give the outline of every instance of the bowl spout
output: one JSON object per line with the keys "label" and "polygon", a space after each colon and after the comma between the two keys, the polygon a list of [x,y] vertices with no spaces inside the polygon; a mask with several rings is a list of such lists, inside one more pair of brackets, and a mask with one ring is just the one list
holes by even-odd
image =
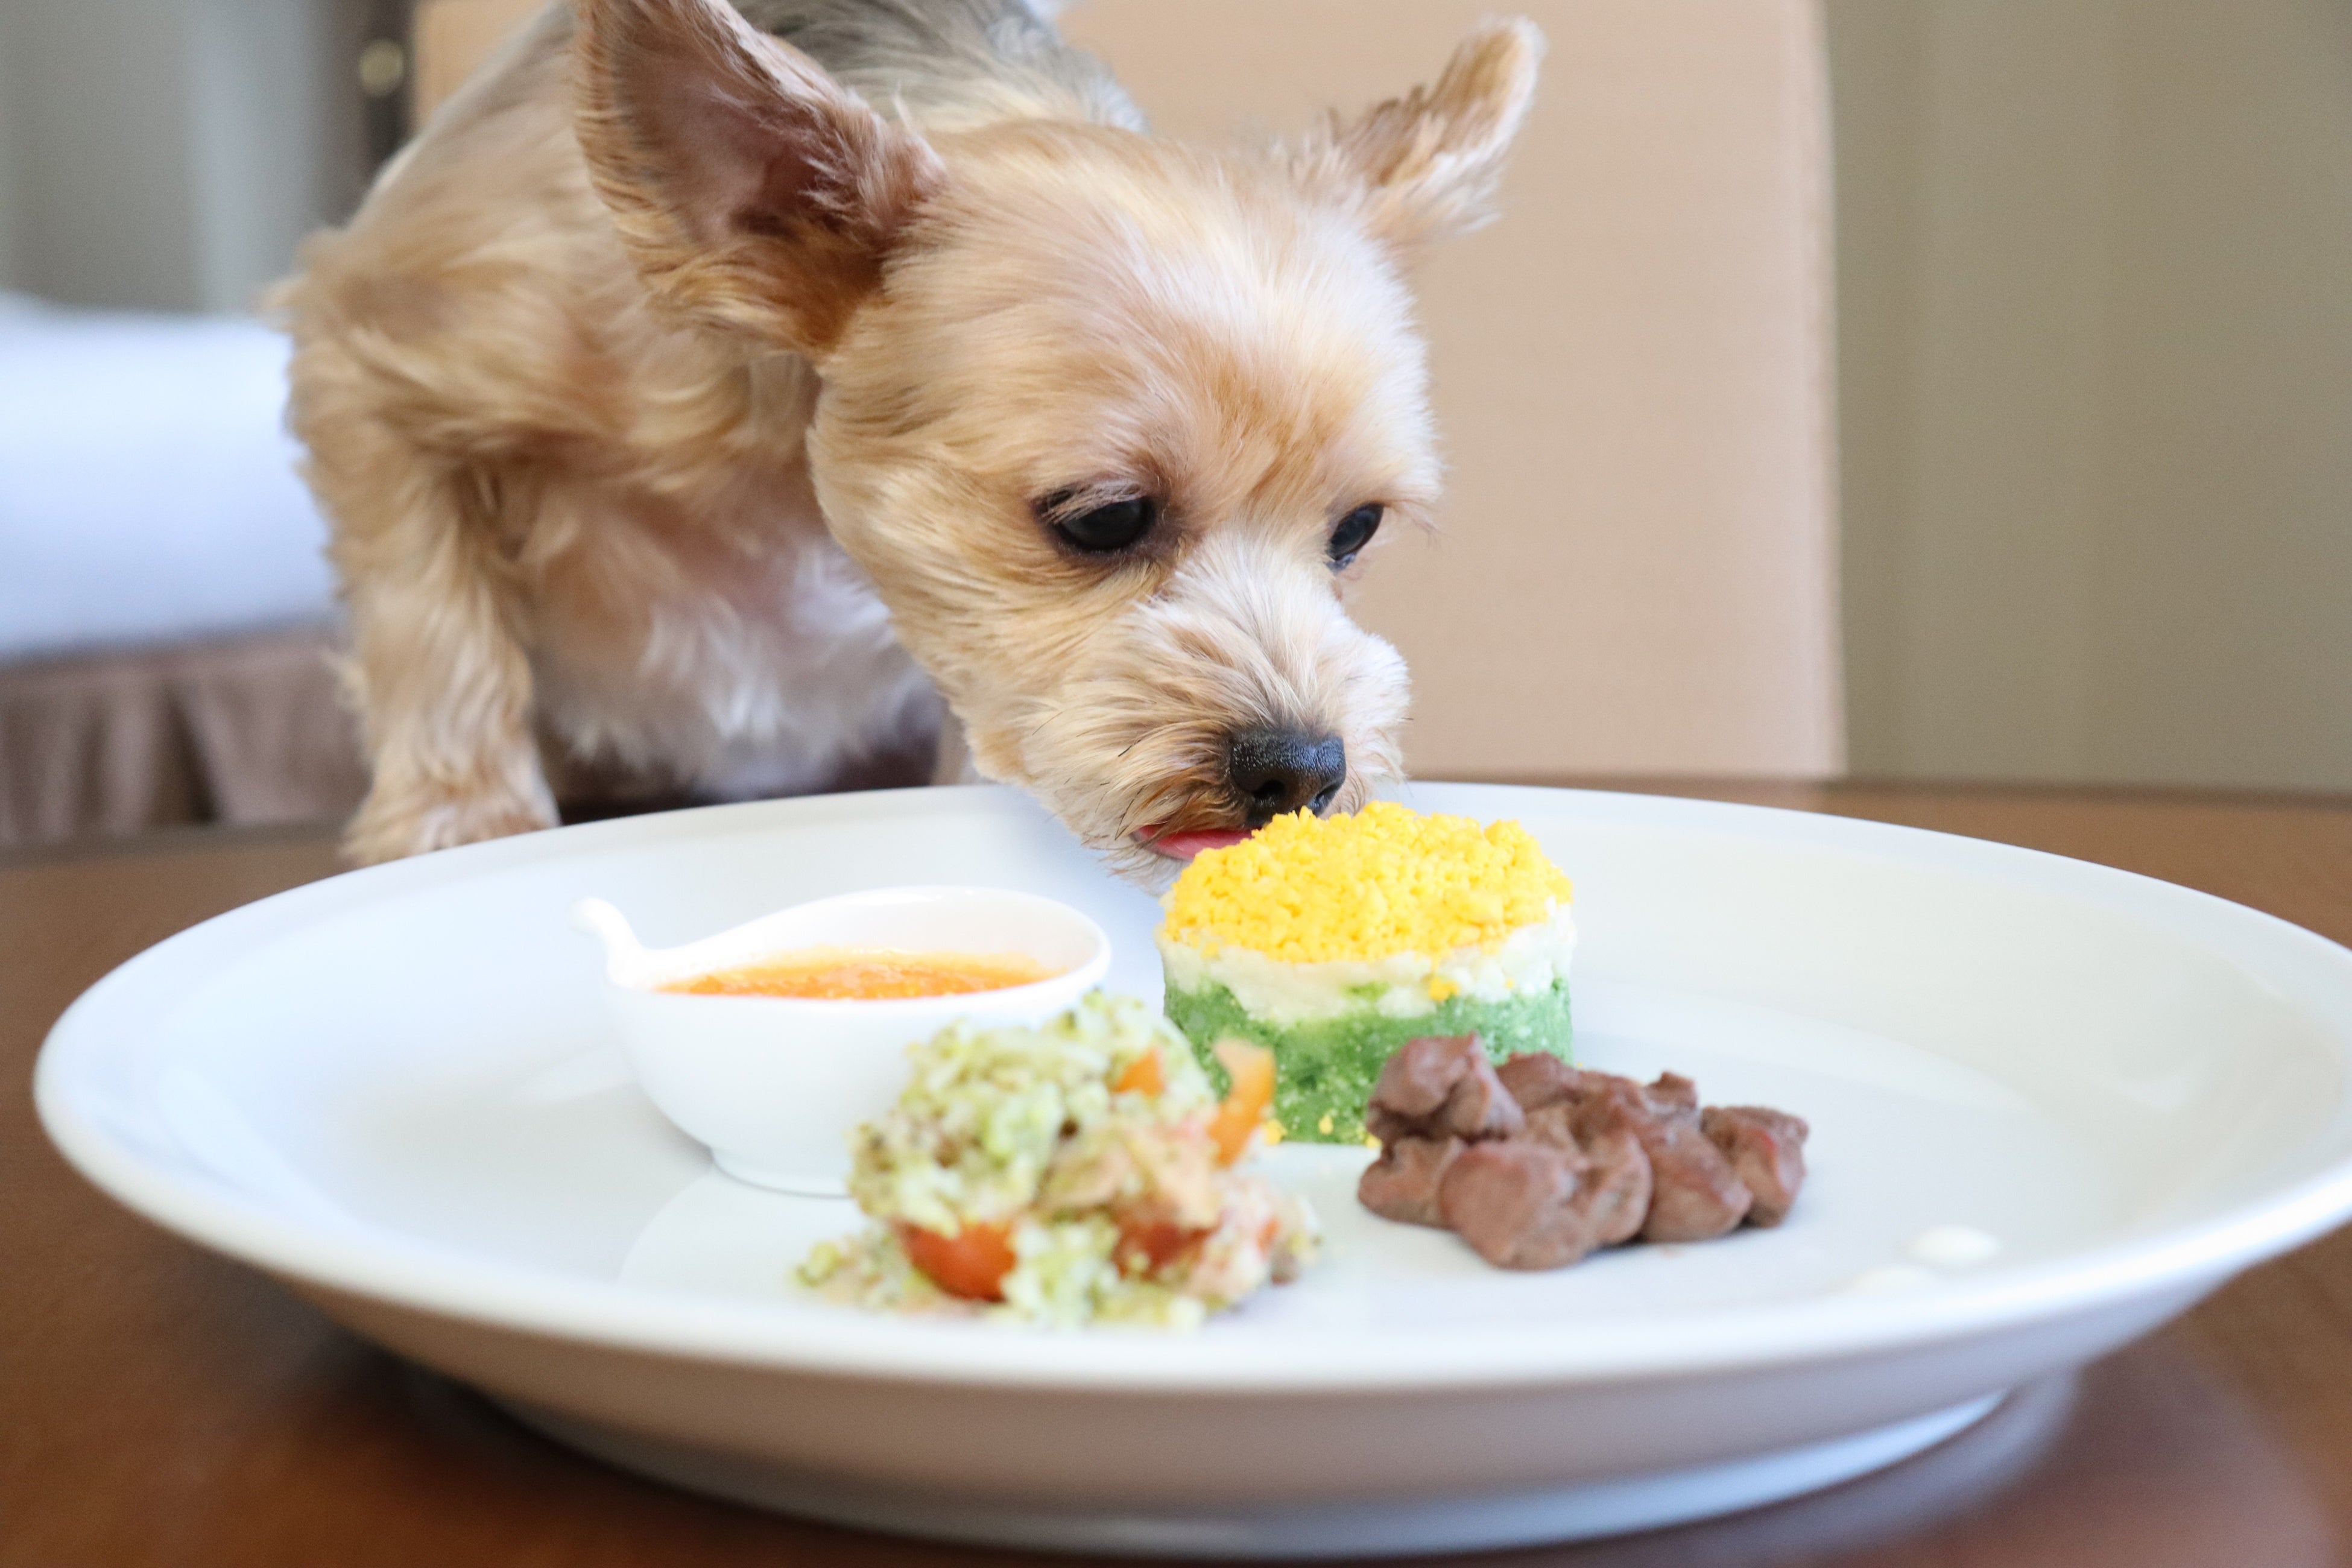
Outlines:
{"label": "bowl spout", "polygon": [[600,939],[604,948],[608,977],[618,983],[625,968],[633,966],[630,961],[642,959],[645,950],[624,914],[611,903],[599,898],[583,897],[571,904],[568,920],[574,929]]}

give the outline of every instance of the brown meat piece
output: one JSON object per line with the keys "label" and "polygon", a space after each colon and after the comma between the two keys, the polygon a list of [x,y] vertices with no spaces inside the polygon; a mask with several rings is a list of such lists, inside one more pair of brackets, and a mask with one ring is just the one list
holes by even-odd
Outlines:
{"label": "brown meat piece", "polygon": [[1566,1127],[1580,1147],[1591,1151],[1604,1138],[1629,1135],[1638,1142],[1648,1164],[1648,1212],[1637,1227],[1641,1238],[1657,1243],[1706,1240],[1735,1228],[1750,1207],[1751,1198],[1724,1154],[1707,1139],[1701,1126],[1696,1087],[1688,1079],[1667,1073],[1647,1087],[1616,1075],[1570,1069],[1566,1074],[1519,1066],[1534,1058],[1519,1058],[1505,1065],[1513,1080],[1538,1082],[1545,1092],[1557,1096],[1539,1115],[1563,1110]]}
{"label": "brown meat piece", "polygon": [[1806,1175],[1802,1149],[1811,1131],[1803,1119],[1763,1107],[1713,1107],[1705,1110],[1700,1121],[1706,1136],[1721,1151],[1754,1200],[1745,1218],[1748,1224],[1768,1228],[1780,1224],[1795,1203]]}
{"label": "brown meat piece", "polygon": [[1682,1115],[1697,1115],[1699,1109],[1699,1100],[1695,1081],[1675,1073],[1666,1072],[1643,1089],[1643,1097],[1653,1113],[1662,1118]]}
{"label": "brown meat piece", "polygon": [[1596,1070],[1578,1068],[1548,1053],[1519,1053],[1507,1059],[1497,1069],[1498,1078],[1527,1113],[1557,1104],[1582,1105],[1607,1097],[1627,1097],[1646,1107],[1645,1094],[1663,1089],[1660,1114],[1669,1114],[1682,1103],[1682,1096],[1694,1089],[1689,1080],[1667,1074],[1648,1090],[1632,1079]]}
{"label": "brown meat piece", "polygon": [[1402,1223],[1441,1227],[1445,1224],[1440,1210],[1439,1188],[1447,1171],[1465,1146],[1461,1140],[1404,1137],[1387,1142],[1380,1158],[1366,1169],[1359,1184],[1359,1202],[1381,1217]]}
{"label": "brown meat piece", "polygon": [[1492,1265],[1517,1269],[1548,1269],[1577,1263],[1598,1244],[1592,1215],[1576,1201],[1588,1163],[1580,1153],[1527,1138],[1471,1143],[1452,1163],[1439,1189],[1443,1221]]}
{"label": "brown meat piece", "polygon": [[1653,1177],[1649,1160],[1623,1102],[1613,1095],[1591,1094],[1579,1102],[1560,1100],[1528,1114],[1526,1139],[1576,1150],[1587,1162],[1577,1201],[1592,1218],[1598,1247],[1614,1246],[1631,1239],[1643,1229],[1652,1205]]}
{"label": "brown meat piece", "polygon": [[1748,1222],[1769,1226],[1784,1219],[1804,1179],[1804,1121],[1763,1107],[1701,1108],[1695,1082],[1669,1072],[1645,1086],[1625,1077],[1576,1068],[1549,1053],[1521,1053],[1491,1068],[1475,1037],[1412,1040],[1386,1064],[1366,1120],[1385,1148],[1360,1183],[1360,1200],[1384,1217],[1454,1229],[1491,1263],[1513,1268],[1553,1268],[1578,1261],[1591,1250],[1634,1238],[1669,1244],[1711,1239]]}
{"label": "brown meat piece", "polygon": [[1754,1199],[1724,1154],[1703,1131],[1694,1084],[1678,1075],[1667,1074],[1637,1092],[1639,1113],[1632,1121],[1652,1165],[1653,1194],[1650,1213],[1641,1233],[1644,1240],[1664,1243],[1703,1241],[1727,1234],[1743,1220]]}
{"label": "brown meat piece", "polygon": [[1475,1140],[1509,1137],[1524,1125],[1520,1107],[1500,1082],[1477,1036],[1422,1037],[1408,1041],[1385,1064],[1368,1103],[1365,1126],[1383,1145],[1402,1138]]}
{"label": "brown meat piece", "polygon": [[1583,1080],[1597,1076],[1579,1070],[1557,1056],[1545,1052],[1515,1054],[1497,1068],[1498,1079],[1524,1110],[1529,1113],[1559,1101],[1580,1098],[1584,1090]]}
{"label": "brown meat piece", "polygon": [[1557,1148],[1582,1152],[1581,1145],[1574,1131],[1575,1106],[1565,1102],[1556,1102],[1528,1112],[1522,1138]]}

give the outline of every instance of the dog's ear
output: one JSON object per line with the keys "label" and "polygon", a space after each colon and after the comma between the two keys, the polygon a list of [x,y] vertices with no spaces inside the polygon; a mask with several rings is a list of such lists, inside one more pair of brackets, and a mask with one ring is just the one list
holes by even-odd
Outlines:
{"label": "dog's ear", "polygon": [[591,174],[655,298],[708,324],[797,353],[822,356],[878,280],[887,252],[915,209],[944,177],[938,157],[919,137],[887,121],[801,52],[751,27],[724,0],[578,0],[576,128]]}
{"label": "dog's ear", "polygon": [[1479,24],[1460,44],[1437,81],[1381,104],[1350,122],[1336,115],[1293,153],[1294,167],[1311,184],[1340,190],[1361,206],[1372,232],[1401,249],[1468,231],[1487,221],[1507,152],[1531,104],[1545,40],[1538,28],[1526,18],[1491,18]]}

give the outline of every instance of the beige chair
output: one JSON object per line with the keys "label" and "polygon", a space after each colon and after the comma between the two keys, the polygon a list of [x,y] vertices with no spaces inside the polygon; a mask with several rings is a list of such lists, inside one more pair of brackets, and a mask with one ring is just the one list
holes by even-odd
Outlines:
{"label": "beige chair", "polygon": [[[1417,775],[1534,778],[1575,774],[1827,776],[1842,769],[1843,750],[1835,567],[1825,88],[1815,0],[1088,0],[1064,15],[1065,32],[1108,58],[1162,132],[1203,139],[1298,128],[1327,106],[1360,108],[1433,75],[1476,16],[1501,8],[1531,14],[1550,39],[1544,88],[1506,184],[1501,221],[1433,257],[1420,282],[1453,478],[1443,537],[1391,542],[1369,576],[1360,614],[1406,651],[1418,687],[1408,757]],[[446,90],[534,0],[425,0],[419,13],[419,102]]]}

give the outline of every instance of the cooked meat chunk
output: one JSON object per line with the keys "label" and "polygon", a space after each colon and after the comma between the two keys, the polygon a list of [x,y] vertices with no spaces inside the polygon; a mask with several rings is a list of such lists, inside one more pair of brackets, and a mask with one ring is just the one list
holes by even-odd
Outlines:
{"label": "cooked meat chunk", "polygon": [[1591,1153],[1603,1138],[1633,1139],[1647,1159],[1646,1214],[1633,1228],[1644,1239],[1658,1243],[1706,1240],[1735,1229],[1750,1206],[1750,1197],[1727,1157],[1708,1139],[1701,1127],[1696,1087],[1688,1079],[1667,1073],[1648,1087],[1612,1074],[1541,1068],[1534,1057],[1518,1057],[1504,1065],[1505,1083],[1527,1084],[1551,1098],[1536,1114],[1546,1129],[1564,1126],[1580,1149]]}
{"label": "cooked meat chunk", "polygon": [[1604,1121],[1602,1126],[1579,1131],[1588,1159],[1592,1163],[1585,1176],[1583,1199],[1591,1212],[1600,1245],[1613,1246],[1631,1240],[1643,1231],[1654,1203],[1654,1177],[1652,1163],[1631,1127]]}
{"label": "cooked meat chunk", "polygon": [[1365,1113],[1367,1129],[1384,1144],[1401,1138],[1459,1138],[1469,1140],[1509,1137],[1524,1125],[1520,1107],[1498,1079],[1479,1038],[1475,1036],[1414,1038],[1401,1048],[1385,1063]]}
{"label": "cooked meat chunk", "polygon": [[1766,1227],[1780,1225],[1793,1205],[1806,1175],[1802,1149],[1811,1130],[1803,1119],[1763,1107],[1713,1107],[1704,1110],[1701,1121],[1706,1136],[1722,1152],[1754,1201],[1746,1216],[1748,1224]]}
{"label": "cooked meat chunk", "polygon": [[1439,1189],[1446,1172],[1465,1146],[1458,1138],[1431,1139],[1404,1136],[1387,1142],[1379,1160],[1367,1168],[1360,1181],[1359,1198],[1365,1207],[1385,1218],[1397,1222],[1444,1227],[1439,1200]]}
{"label": "cooked meat chunk", "polygon": [[1516,1054],[1506,1060],[1497,1069],[1498,1078],[1524,1111],[1532,1112],[1548,1105],[1580,1097],[1583,1080],[1594,1075],[1575,1068],[1557,1056],[1543,1052]]}
{"label": "cooked meat chunk", "polygon": [[[1650,1092],[1633,1079],[1596,1070],[1577,1068],[1547,1053],[1521,1053],[1509,1058],[1497,1069],[1497,1076],[1526,1113],[1556,1104],[1582,1105],[1602,1096],[1627,1095],[1639,1098]],[[1659,1114],[1670,1112],[1678,1103],[1679,1089],[1690,1087],[1690,1081],[1667,1074],[1651,1089],[1666,1089]]]}
{"label": "cooked meat chunk", "polygon": [[1722,1152],[1707,1138],[1702,1127],[1695,1089],[1688,1079],[1669,1073],[1638,1092],[1640,1112],[1628,1106],[1629,1117],[1651,1163],[1653,1184],[1651,1211],[1640,1235],[1646,1240],[1662,1243],[1689,1242],[1715,1238],[1738,1226],[1751,1206],[1752,1197]]}
{"label": "cooked meat chunk", "polygon": [[1650,1163],[1622,1100],[1610,1094],[1591,1094],[1580,1101],[1559,1101],[1528,1114],[1525,1138],[1557,1147],[1573,1148],[1588,1161],[1578,1200],[1592,1216],[1599,1246],[1614,1246],[1629,1240],[1643,1230],[1653,1201],[1653,1178]]}
{"label": "cooked meat chunk", "polygon": [[1701,1108],[1696,1083],[1671,1072],[1646,1085],[1621,1076],[1576,1068],[1549,1054],[1520,1054],[1492,1068],[1477,1038],[1466,1037],[1411,1041],[1388,1062],[1374,1092],[1366,1122],[1384,1147],[1360,1182],[1360,1201],[1386,1218],[1454,1229],[1489,1262],[1513,1268],[1549,1268],[1575,1262],[1591,1250],[1635,1238],[1673,1244],[1719,1237],[1743,1222],[1776,1226],[1786,1216],[1804,1179],[1804,1121],[1763,1108]]}
{"label": "cooked meat chunk", "polygon": [[1666,1072],[1642,1091],[1653,1113],[1662,1118],[1680,1114],[1696,1115],[1700,1107],[1696,1082],[1681,1075]]}
{"label": "cooked meat chunk", "polygon": [[1675,1126],[1662,1142],[1644,1143],[1651,1161],[1653,1186],[1652,1207],[1640,1234],[1644,1240],[1661,1243],[1703,1241],[1725,1235],[1738,1226],[1752,1205],[1752,1196],[1721,1153],[1695,1128]]}
{"label": "cooked meat chunk", "polygon": [[1555,1102],[1527,1113],[1522,1136],[1528,1140],[1557,1148],[1581,1152],[1581,1145],[1574,1131],[1575,1106],[1566,1102]]}
{"label": "cooked meat chunk", "polygon": [[1588,1162],[1577,1152],[1526,1139],[1484,1142],[1465,1147],[1448,1170],[1439,1191],[1443,1221],[1492,1265],[1518,1269],[1548,1269],[1575,1263],[1594,1248],[1598,1240],[1591,1214],[1576,1201]]}

